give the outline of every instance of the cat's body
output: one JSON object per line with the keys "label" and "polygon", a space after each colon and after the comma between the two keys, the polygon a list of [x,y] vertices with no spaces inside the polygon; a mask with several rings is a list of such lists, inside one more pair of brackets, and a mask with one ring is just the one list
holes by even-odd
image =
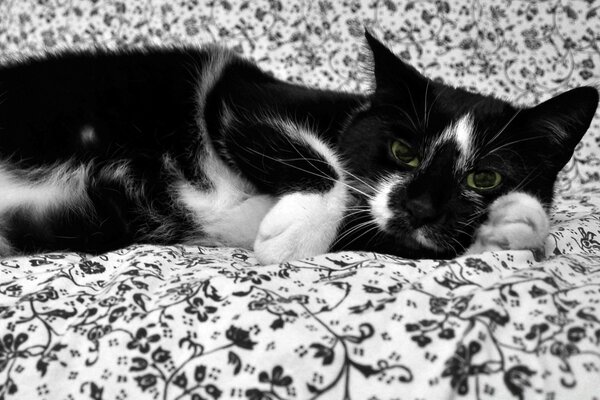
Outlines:
{"label": "cat's body", "polygon": [[[275,262],[315,255],[331,249],[357,249],[379,251],[411,257],[451,257],[466,250],[537,247],[543,242],[548,226],[542,204],[550,204],[554,180],[588,126],[598,101],[595,89],[583,88],[530,110],[519,111],[507,103],[429,81],[404,64],[368,34],[374,57],[376,91],[368,96],[312,89],[279,81],[229,51],[217,48],[158,50],[122,53],[69,53],[43,60],[29,60],[0,68],[0,255],[43,250],[71,250],[101,252],[135,243],[223,245],[254,248],[261,262]],[[515,225],[523,237],[514,242]]]}

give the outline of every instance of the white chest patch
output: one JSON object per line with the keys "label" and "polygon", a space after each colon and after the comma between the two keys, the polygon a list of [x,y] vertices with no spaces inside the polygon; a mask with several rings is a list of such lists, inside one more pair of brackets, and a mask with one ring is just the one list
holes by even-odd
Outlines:
{"label": "white chest patch", "polygon": [[212,188],[208,190],[201,190],[184,181],[180,182],[177,187],[179,197],[188,210],[193,212],[195,221],[201,228],[203,235],[199,237],[191,237],[185,240],[189,243],[214,246],[220,246],[241,247],[251,249],[257,234],[260,223],[276,201],[271,196],[258,194],[250,183],[230,169],[210,148],[203,164],[203,170],[207,177],[212,183]]}

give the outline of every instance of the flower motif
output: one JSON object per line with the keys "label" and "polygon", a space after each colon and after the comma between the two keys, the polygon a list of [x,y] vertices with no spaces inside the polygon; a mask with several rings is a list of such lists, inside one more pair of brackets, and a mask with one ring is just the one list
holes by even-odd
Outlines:
{"label": "flower motif", "polygon": [[593,60],[590,58],[589,58],[582,61],[582,65],[584,68],[593,69],[595,65],[594,64]]}
{"label": "flower motif", "polygon": [[240,282],[243,282],[250,281],[253,283],[258,285],[262,283],[263,279],[265,281],[270,281],[271,279],[268,275],[264,274],[258,274],[258,272],[253,270],[247,272],[246,276],[241,278]]}
{"label": "flower motif", "polygon": [[579,72],[579,74],[582,78],[582,79],[586,80],[592,77],[593,77],[593,75],[589,70],[585,69]]}
{"label": "flower motif", "polygon": [[183,310],[189,314],[195,314],[200,322],[204,322],[208,320],[208,314],[212,314],[216,312],[217,308],[213,306],[204,306],[204,301],[201,297],[197,297],[192,300],[189,306],[188,306]]}
{"label": "flower motif", "polygon": [[477,258],[467,258],[465,261],[465,266],[472,268],[478,271],[489,273],[493,271],[489,264],[482,260]]}
{"label": "flower motif", "polygon": [[428,345],[433,340],[427,336],[423,334],[419,334],[421,335],[416,335],[411,337],[411,340],[415,341],[419,346],[420,347],[424,347]]}
{"label": "flower motif", "polygon": [[263,383],[270,383],[275,386],[289,386],[293,381],[292,377],[283,375],[283,368],[277,364],[273,369],[271,377],[269,377],[269,374],[265,371],[260,372],[259,377],[259,381]]}
{"label": "flower motif", "polygon": [[452,388],[457,389],[459,395],[463,395],[467,394],[469,390],[468,381],[469,376],[478,373],[480,368],[471,364],[472,357],[481,350],[481,345],[475,341],[471,341],[467,348],[464,344],[459,345],[455,353],[445,364],[446,367],[442,373],[442,377],[452,376],[450,383]]}
{"label": "flower motif", "polygon": [[449,304],[449,300],[444,298],[438,297],[431,297],[429,301],[430,311],[434,314],[440,314],[445,312],[445,307]]}
{"label": "flower motif", "polygon": [[96,274],[105,272],[105,267],[101,264],[97,262],[86,260],[79,264],[79,267],[84,273],[89,274]]}
{"label": "flower motif", "polygon": [[144,328],[139,328],[136,334],[134,339],[127,344],[127,348],[131,350],[132,349],[139,348],[140,352],[144,353],[148,352],[150,348],[150,344],[160,341],[160,335],[156,334],[149,336],[147,334],[147,330]]}
{"label": "flower motif", "polygon": [[252,350],[256,342],[250,340],[249,331],[236,327],[232,325],[226,332],[226,338],[234,343],[233,344],[241,348]]}
{"label": "flower motif", "polygon": [[28,339],[28,335],[24,333],[19,333],[15,338],[12,333],[7,333],[0,341],[0,373],[4,370],[8,364],[9,360],[16,358],[20,355],[18,348]]}

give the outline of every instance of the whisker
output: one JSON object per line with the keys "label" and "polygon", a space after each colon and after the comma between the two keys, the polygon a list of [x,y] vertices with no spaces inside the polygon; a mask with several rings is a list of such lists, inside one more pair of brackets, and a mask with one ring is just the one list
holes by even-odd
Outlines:
{"label": "whisker", "polygon": [[372,227],[367,230],[360,235],[355,238],[348,243],[347,246],[349,246],[357,240],[363,237],[368,234],[374,230],[378,229],[379,227],[376,223],[375,226]]}
{"label": "whisker", "polygon": [[510,124],[518,115],[522,110],[520,109],[518,109],[505,125],[496,133],[488,143],[489,144],[493,143],[506,129]]}
{"label": "whisker", "polygon": [[250,151],[261,156],[283,164],[293,168],[295,168],[306,173],[332,181],[338,183],[338,182],[355,191],[363,195],[368,199],[372,200],[374,197],[356,188],[341,180],[335,179],[325,175],[316,173],[299,167],[290,163],[285,162],[284,160],[272,157],[260,152],[250,148],[245,148],[246,151]]}
{"label": "whisker", "polygon": [[370,220],[367,221],[363,222],[362,222],[346,231],[338,237],[336,239],[332,245],[331,246],[332,248],[337,245],[344,239],[358,231],[367,227],[370,225],[375,225],[375,227],[379,227],[378,226],[374,221]]}
{"label": "whisker", "polygon": [[428,121],[426,118],[427,114],[427,97],[430,81],[428,78],[425,90],[424,101],[423,119],[424,129],[428,128],[427,127]]}
{"label": "whisker", "polygon": [[[371,184],[365,181],[359,177],[347,170],[347,169],[340,167],[343,173],[348,175],[354,179],[362,183],[370,189],[376,192],[376,188]],[[323,162],[323,160],[321,160],[313,158],[308,158],[302,157],[300,158],[287,158],[284,160],[289,161],[304,161],[302,160],[310,161],[308,160]]]}

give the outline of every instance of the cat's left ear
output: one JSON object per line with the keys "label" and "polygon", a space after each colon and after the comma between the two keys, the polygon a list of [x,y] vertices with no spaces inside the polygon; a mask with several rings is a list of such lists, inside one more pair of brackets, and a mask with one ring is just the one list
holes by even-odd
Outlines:
{"label": "cat's left ear", "polygon": [[590,87],[580,87],[568,91],[552,98],[532,108],[526,110],[522,115],[534,132],[542,133],[546,136],[554,150],[553,158],[558,169],[562,169],[572,156],[575,148],[590,126],[598,105],[599,97],[597,89]]}

